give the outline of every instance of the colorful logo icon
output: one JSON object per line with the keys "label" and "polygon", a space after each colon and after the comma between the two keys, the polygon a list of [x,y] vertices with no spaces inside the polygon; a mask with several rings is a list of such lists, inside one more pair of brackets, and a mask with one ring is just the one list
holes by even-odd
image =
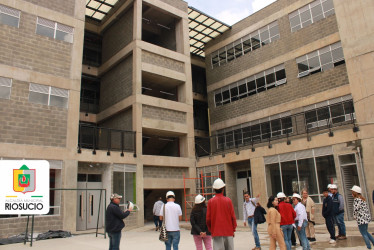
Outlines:
{"label": "colorful logo icon", "polygon": [[16,192],[23,192],[21,193],[34,192],[35,190],[35,169],[30,169],[25,165],[24,165],[19,169],[13,169],[13,190]]}

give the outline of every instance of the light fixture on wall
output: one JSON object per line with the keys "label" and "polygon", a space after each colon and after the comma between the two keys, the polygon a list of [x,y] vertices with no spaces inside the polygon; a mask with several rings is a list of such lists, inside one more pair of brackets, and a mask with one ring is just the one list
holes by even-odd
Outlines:
{"label": "light fixture on wall", "polygon": [[329,137],[333,137],[334,135],[333,131],[330,129],[328,135]]}
{"label": "light fixture on wall", "polygon": [[136,152],[135,154],[134,152],[133,157],[136,158],[137,156]]}
{"label": "light fixture on wall", "polygon": [[287,145],[291,145],[291,140],[287,139]]}
{"label": "light fixture on wall", "polygon": [[240,153],[239,149],[237,152],[236,150],[236,155],[239,155]]}
{"label": "light fixture on wall", "polygon": [[93,155],[96,155],[96,151],[95,148],[92,152]]}
{"label": "light fixture on wall", "polygon": [[311,141],[311,136],[307,135],[307,141]]}
{"label": "light fixture on wall", "polygon": [[124,157],[124,152],[122,151],[120,155],[122,157]]}
{"label": "light fixture on wall", "polygon": [[80,147],[78,147],[77,152],[78,154],[82,154],[80,153],[82,152]]}
{"label": "light fixture on wall", "polygon": [[222,153],[222,158],[225,158],[225,153]]}
{"label": "light fixture on wall", "polygon": [[359,131],[359,127],[355,124],[354,123],[353,132],[358,132]]}
{"label": "light fixture on wall", "polygon": [[107,156],[110,156],[111,152],[110,154],[110,151],[107,151]]}

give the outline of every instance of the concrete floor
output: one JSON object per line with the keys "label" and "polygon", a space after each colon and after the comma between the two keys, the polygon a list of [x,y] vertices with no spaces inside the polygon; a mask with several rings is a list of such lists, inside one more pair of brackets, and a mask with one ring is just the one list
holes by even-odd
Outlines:
{"label": "concrete floor", "polygon": [[[83,250],[108,249],[108,239],[104,239],[104,235],[100,235],[96,238],[94,234],[83,234],[77,235],[70,238],[58,239],[53,239],[41,241],[37,241],[33,243],[33,249],[44,250]],[[164,243],[158,241],[158,232],[155,232],[152,224],[148,224],[143,227],[123,232],[121,242],[121,249],[148,250],[161,250],[165,249]],[[348,240],[339,241],[333,245],[328,243],[329,237],[324,225],[320,225],[316,226],[316,235],[317,243],[311,245],[313,249],[324,249],[328,250],[337,248],[347,250],[366,249],[364,242],[358,231],[356,223],[347,222],[347,230]],[[234,240],[235,250],[247,250],[254,248],[254,240],[248,229],[242,226],[242,222],[237,221],[239,225]],[[196,248],[189,230],[189,223],[182,222],[181,237],[179,248],[181,250],[192,250]],[[258,228],[262,249],[269,249],[269,242],[265,224],[261,224]],[[1,250],[13,250],[29,248],[29,242],[27,245],[19,244],[6,245],[0,247]],[[374,231],[374,225],[370,225],[370,232]],[[292,249],[298,250],[302,247],[297,247]]]}

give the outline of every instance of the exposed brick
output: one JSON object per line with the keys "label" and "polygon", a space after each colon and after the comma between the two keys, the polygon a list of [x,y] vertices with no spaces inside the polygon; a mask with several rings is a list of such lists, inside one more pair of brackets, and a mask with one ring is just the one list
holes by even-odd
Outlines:
{"label": "exposed brick", "polygon": [[145,51],[143,51],[142,54],[142,62],[150,63],[151,64],[166,68],[172,70],[178,71],[179,72],[184,73],[184,63],[171,59],[152,53]]}
{"label": "exposed brick", "polygon": [[30,2],[36,5],[40,6],[59,12],[72,16],[74,15],[74,12],[75,0],[63,0],[65,1],[57,0],[26,0],[24,1]]}
{"label": "exposed brick", "polygon": [[143,105],[143,117],[147,117],[148,118],[161,120],[179,123],[183,123],[182,124],[186,123],[186,113],[183,112],[166,109],[145,105]]}

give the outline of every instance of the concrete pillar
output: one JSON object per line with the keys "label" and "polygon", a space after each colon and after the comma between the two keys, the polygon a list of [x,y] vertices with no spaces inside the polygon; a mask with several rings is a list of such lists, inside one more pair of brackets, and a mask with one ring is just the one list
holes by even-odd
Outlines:
{"label": "concrete pillar", "polygon": [[[64,218],[63,223],[63,230],[74,232],[76,231],[76,222],[77,200],[77,191],[62,191],[63,199],[62,214]],[[62,172],[62,178],[63,182],[62,184],[62,188],[71,188],[73,189],[77,188],[78,161],[74,160],[65,160]]]}
{"label": "concrete pillar", "polygon": [[266,176],[264,176],[265,170],[264,171],[265,166],[263,157],[259,157],[251,159],[251,178],[252,182],[253,196],[257,196],[259,193],[260,197],[260,202],[264,208],[266,206],[268,198],[266,190]]}
{"label": "concrete pillar", "polygon": [[237,200],[237,192],[236,177],[236,173],[234,168],[228,164],[224,164],[225,177],[226,191],[226,196],[230,198],[231,199],[234,206],[236,217],[238,217]]}
{"label": "concrete pillar", "polygon": [[137,216],[136,221],[137,219],[137,225],[139,226],[143,226],[144,224],[144,195],[143,168],[143,164],[139,163],[137,164],[136,181],[136,202],[140,209],[140,211],[136,214]]}

